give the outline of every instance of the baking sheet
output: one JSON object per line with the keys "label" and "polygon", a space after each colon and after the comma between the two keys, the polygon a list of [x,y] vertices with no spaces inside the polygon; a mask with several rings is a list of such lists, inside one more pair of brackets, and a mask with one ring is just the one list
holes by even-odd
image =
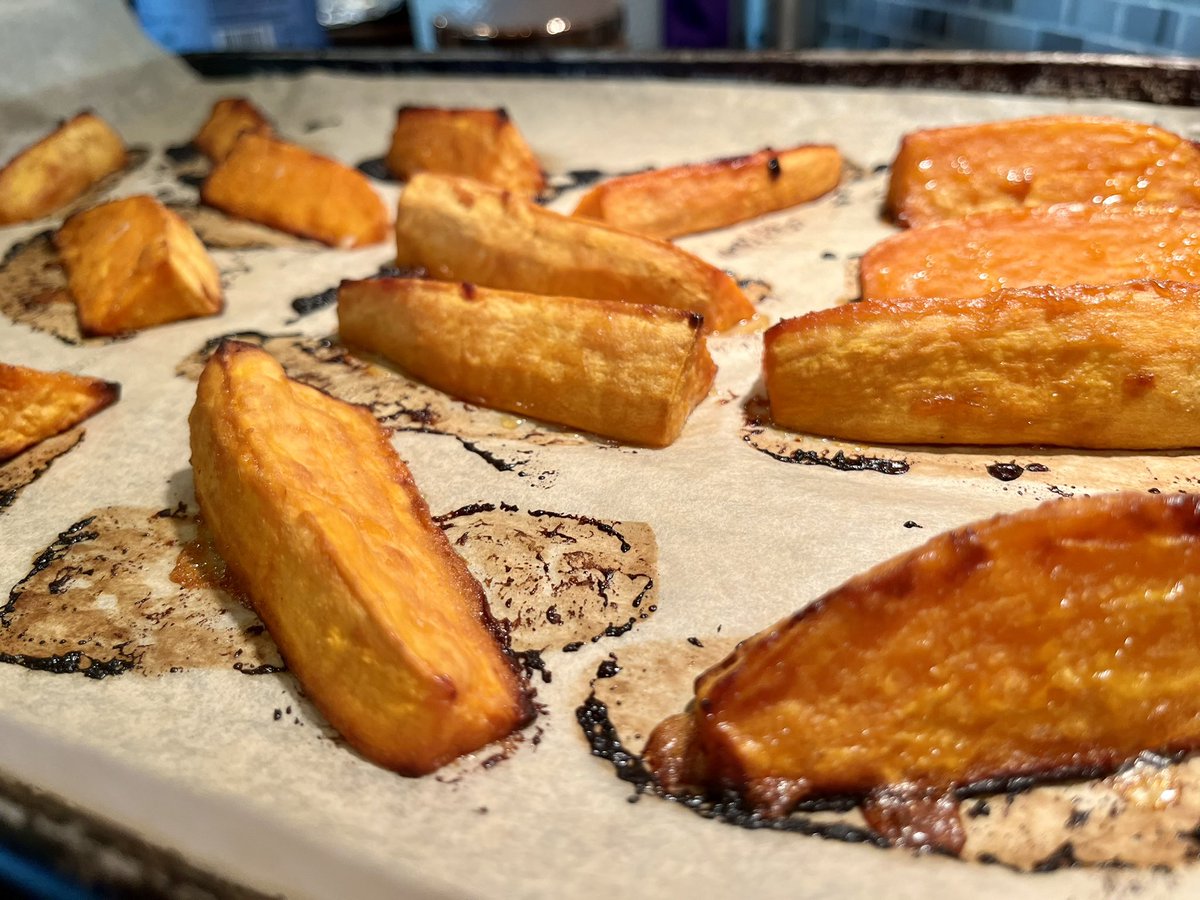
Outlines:
{"label": "baking sheet", "polygon": [[[239,881],[292,896],[319,895],[360,876],[360,896],[389,889],[489,896],[738,894],[926,897],[931,889],[977,896],[1177,895],[1196,890],[1200,877],[1188,864],[1162,871],[1071,868],[1040,874],[712,822],[650,796],[630,804],[631,788],[588,749],[575,712],[593,690],[634,707],[613,717],[628,728],[683,707],[703,657],[813,600],[851,575],[950,527],[1061,495],[1111,489],[1186,489],[1198,462],[1191,454],[1078,454],[1067,451],[874,448],[779,434],[754,423],[762,334],[753,328],[709,341],[721,373],[676,444],[662,451],[634,450],[449,405],[440,429],[415,430],[402,408],[413,390],[382,369],[353,373],[352,386],[391,406],[396,443],[435,515],[475,536],[464,544],[498,614],[513,597],[529,601],[518,647],[543,651],[534,681],[544,711],[520,741],[482,751],[427,779],[407,780],[366,763],[336,738],[304,698],[245,614],[203,582],[184,589],[170,578],[194,514],[185,420],[195,392],[185,363],[216,335],[248,331],[290,342],[308,373],[345,373],[313,356],[336,327],[332,307],[299,316],[291,302],[388,263],[388,245],[348,252],[297,243],[269,249],[213,250],[227,289],[222,317],[174,324],[124,340],[70,343],[28,326],[0,323],[0,359],[97,375],[123,384],[122,401],[84,426],[85,437],[55,459],[0,512],[0,585],[17,590],[9,615],[48,640],[120,642],[119,629],[137,623],[135,662],[103,679],[66,665],[58,673],[0,664],[0,709],[12,738],[0,762],[12,773],[69,796]],[[739,276],[766,282],[758,310],[768,322],[849,300],[856,256],[892,230],[877,215],[888,162],[902,133],[914,128],[1062,110],[1126,115],[1200,137],[1194,112],[1166,107],[935,92],[617,80],[491,79],[313,74],[215,83],[193,81],[169,61],[142,62],[2,108],[22,111],[0,145],[4,157],[82,105],[94,107],[150,156],[108,189],[111,197],[146,191],[186,205],[196,195],[161,151],[190,137],[217,96],[244,93],[266,110],[286,136],[353,164],[384,152],[397,105],[505,105],[551,173],[590,169],[617,172],[807,142],[835,142],[856,170],[839,191],[810,205],[678,243]],[[46,580],[33,561],[54,546],[68,565],[101,547],[115,572]],[[579,623],[608,589],[589,581],[597,571],[615,571],[628,588],[611,612],[612,635]],[[498,570],[551,553],[547,576],[505,585]],[[845,457],[902,462],[903,474],[821,465],[841,450]],[[593,567],[563,554],[563,535],[613,559]],[[0,231],[0,252],[54,225],[42,222]],[[630,613],[640,576],[653,580],[653,614]],[[1048,467],[1002,482],[987,467],[1009,461]],[[97,796],[97,779],[109,779],[148,799]],[[553,623],[544,613],[568,582],[576,587]],[[567,190],[552,206],[569,211],[579,192]],[[596,679],[614,656],[618,678]],[[819,464],[780,461],[799,450]],[[176,615],[180,596],[201,613]],[[142,613],[147,602],[163,615],[156,624]],[[376,185],[391,204],[400,187]],[[154,801],[170,796],[174,817]]]}

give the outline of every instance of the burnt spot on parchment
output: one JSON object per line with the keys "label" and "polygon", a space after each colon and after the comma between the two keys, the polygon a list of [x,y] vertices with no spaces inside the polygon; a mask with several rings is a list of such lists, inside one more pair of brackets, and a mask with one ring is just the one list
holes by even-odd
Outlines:
{"label": "burnt spot on parchment", "polygon": [[507,621],[513,647],[519,651],[594,642],[626,634],[657,611],[657,546],[652,528],[647,523],[602,521],[583,515],[538,510],[523,511],[510,504],[481,503],[466,507],[435,517],[452,544],[484,588],[493,617]]}
{"label": "burnt spot on parchment", "polygon": [[[52,543],[37,556],[28,574],[12,587],[0,614],[0,662],[46,672],[100,678],[135,670],[149,676],[200,668],[230,668],[249,674],[281,670],[283,661],[256,615],[208,579],[177,575],[181,555],[196,538],[196,523],[183,507],[165,511],[112,506],[95,512],[64,529]],[[184,559],[184,566],[192,570],[192,559]]]}
{"label": "burnt spot on parchment", "polygon": [[50,468],[53,462],[83,440],[85,430],[82,425],[44,440],[13,458],[0,464],[0,513],[13,504],[24,488],[35,481]]}
{"label": "burnt spot on parchment", "polygon": [[[1133,868],[1144,870],[1174,869],[1200,857],[1200,758],[1164,757],[1147,751],[1109,777],[1051,782],[1028,778],[969,786],[959,791],[955,802],[966,840],[959,857],[966,862],[1004,865],[1023,872],[1040,873],[1067,867]],[[737,639],[711,633],[702,635],[699,647],[683,638],[626,645],[615,650],[616,670],[609,678],[590,677],[585,689],[587,699],[576,714],[593,754],[609,760],[622,781],[639,785],[639,793],[659,794],[639,756],[652,730],[663,720],[683,710],[692,699],[694,677],[723,660],[735,647]],[[768,821],[732,794],[717,796],[677,795],[669,798],[705,817],[750,828],[772,828],[885,847],[889,842],[867,825],[856,798],[836,797],[806,800],[790,816]]]}
{"label": "burnt spot on parchment", "polygon": [[904,475],[911,465],[906,457],[898,453],[869,453],[856,446],[781,430],[771,425],[769,408],[766,398],[760,395],[752,395],[744,405],[745,418],[741,433],[743,441],[761,453],[781,462],[809,466],[817,466],[842,471],[866,471],[889,475]]}
{"label": "burnt spot on parchment", "polygon": [[13,322],[52,335],[68,345],[110,343],[120,338],[110,337],[83,337],[79,326],[75,305],[68,289],[67,277],[53,242],[54,232],[47,230],[12,246],[0,262],[0,311]]}
{"label": "burnt spot on parchment", "polygon": [[[281,363],[288,375],[340,399],[368,407],[382,425],[397,430],[454,436],[463,448],[494,469],[528,479],[532,485],[547,486],[553,482],[557,472],[540,466],[535,447],[552,445],[609,447],[613,445],[583,434],[460,401],[391,369],[357,356],[332,339],[319,339],[285,335],[271,336],[260,335],[254,340]],[[177,364],[176,374],[192,379],[198,378],[205,362],[223,339],[219,336]],[[242,334],[226,336],[243,340]]]}
{"label": "burnt spot on parchment", "polygon": [[196,144],[189,142],[182,144],[165,147],[163,155],[166,165],[166,171],[178,182],[189,187],[199,189],[212,170],[212,163]]}

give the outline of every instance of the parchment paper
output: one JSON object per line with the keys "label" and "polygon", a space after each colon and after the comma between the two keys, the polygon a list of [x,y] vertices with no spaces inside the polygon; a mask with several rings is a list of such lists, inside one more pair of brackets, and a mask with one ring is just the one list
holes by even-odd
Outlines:
{"label": "parchment paper", "polygon": [[[294,895],[459,895],[515,897],[628,895],[887,896],[1183,896],[1200,889],[1200,872],[1184,864],[1168,872],[1082,868],[1039,874],[709,822],[652,796],[633,803],[608,764],[591,756],[574,716],[609,654],[627,665],[628,702],[645,704],[647,721],[683,708],[700,660],[688,638],[719,647],[755,632],[862,570],[947,528],[1068,493],[1185,488],[1198,460],[1191,454],[1084,454],[1017,449],[862,448],[806,437],[801,445],[821,457],[843,450],[907,462],[904,475],[785,463],[758,449],[773,439],[746,426],[759,384],[761,333],[752,329],[710,340],[720,375],[675,445],[663,450],[629,450],[569,435],[543,442],[485,437],[475,442],[495,457],[520,463],[504,471],[454,435],[400,430],[394,440],[436,516],[478,504],[583,517],[652,531],[656,612],[622,633],[562,653],[563,631],[526,631],[553,680],[533,674],[543,715],[495,765],[491,747],[427,779],[407,780],[369,764],[335,738],[285,671],[250,676],[223,663],[126,671],[103,679],[0,664],[0,713],[6,726],[0,766],[252,886]],[[82,106],[92,106],[152,155],[108,190],[112,197],[146,191],[186,203],[195,190],[176,180],[162,149],[190,138],[219,95],[250,95],[291,138],[352,164],[385,151],[396,107],[405,104],[506,106],[551,174],[587,168],[615,172],[811,142],[835,142],[858,170],[834,195],[797,209],[679,243],[742,278],[762,279],[772,288],[758,308],[768,322],[848,300],[856,256],[892,230],[878,216],[888,163],[903,132],[918,127],[1063,111],[1125,115],[1200,137],[1194,112],[1160,107],[943,93],[642,81],[356,77],[322,74],[215,84],[195,82],[164,60],[126,68],[4,106],[3,158]],[[0,514],[0,587],[16,587],[68,526],[116,506],[136,525],[158,510],[194,512],[186,420],[195,385],[176,368],[214,336],[240,331],[322,338],[336,331],[333,307],[298,317],[291,300],[373,272],[393,255],[389,244],[347,253],[300,244],[267,250],[215,250],[227,290],[223,316],[174,324],[119,341],[70,344],[23,325],[0,322],[0,360],[105,377],[123,385],[121,402],[85,424],[85,438],[60,456]],[[161,554],[138,575],[148,601],[179,591]],[[1045,463],[1049,470],[1004,483],[986,473],[987,464],[1012,461]],[[0,230],[0,251],[57,224],[57,219]],[[58,602],[47,587],[23,593],[21,603]],[[568,190],[552,206],[569,211],[579,194]],[[95,592],[96,608],[125,601]],[[379,183],[390,204],[400,187]],[[189,538],[182,518],[174,550]],[[791,452],[796,438],[775,435]]]}

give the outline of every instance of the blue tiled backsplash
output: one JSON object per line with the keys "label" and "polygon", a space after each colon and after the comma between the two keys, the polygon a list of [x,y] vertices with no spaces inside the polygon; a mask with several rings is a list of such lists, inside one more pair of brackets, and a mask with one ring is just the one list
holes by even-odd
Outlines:
{"label": "blue tiled backsplash", "polygon": [[1200,0],[819,0],[818,41],[824,47],[860,49],[896,48],[981,49],[1057,52],[1140,53],[1163,55],[1200,56]]}

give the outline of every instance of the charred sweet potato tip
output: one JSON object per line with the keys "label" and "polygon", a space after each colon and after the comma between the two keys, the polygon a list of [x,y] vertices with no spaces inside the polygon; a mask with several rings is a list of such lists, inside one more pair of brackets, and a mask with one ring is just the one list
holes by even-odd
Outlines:
{"label": "charred sweet potato tip", "polygon": [[312,701],[353,747],[376,763],[406,775],[422,775],[510,733],[532,717],[530,698],[500,642],[480,587],[432,519],[407,470],[371,413],[290,380],[270,355],[246,344],[224,343],[204,367],[190,419],[192,458],[197,501],[214,543]]}
{"label": "charred sweet potato tip", "polygon": [[873,245],[859,262],[862,299],[910,297],[978,297],[1005,288],[1018,288],[1036,285],[1108,284],[1148,279],[1193,283],[1200,282],[1200,210],[1117,207],[1106,209],[1074,205],[1037,209],[1003,210],[953,219],[902,232]]}
{"label": "charred sweet potato tip", "polygon": [[518,196],[468,179],[424,173],[416,175],[401,193],[396,224],[398,266],[425,269],[435,278],[535,294],[613,300],[681,309],[703,315],[705,329],[722,331],[753,315],[754,309],[731,276],[671,244],[626,232],[604,224],[560,215]]}
{"label": "charred sweet potato tip", "polygon": [[215,315],[224,308],[219,272],[198,237],[182,218],[150,196],[140,195],[100,205],[70,217],[54,238],[67,274],[70,291],[77,304],[79,323],[84,334],[109,335],[133,331],[182,319]]}
{"label": "charred sweet potato tip", "polygon": [[836,147],[826,145],[808,145],[780,151],[768,149],[746,156],[642,172],[605,181],[585,194],[572,215],[597,220],[632,232],[663,239],[720,228],[818,198],[834,189],[841,178],[842,158]]}
{"label": "charred sweet potato tip", "polygon": [[1047,116],[913,132],[905,136],[893,164],[885,212],[899,224],[911,226],[983,211],[1067,203],[1140,204],[1175,207],[1200,207],[1200,148],[1190,141],[1155,126],[1119,119],[1081,116]]}
{"label": "charred sweet potato tip", "polygon": [[0,461],[4,461],[48,438],[67,430],[115,402],[120,394],[119,385],[95,378],[62,372],[51,372],[0,363]]}
{"label": "charred sweet potato tip", "polygon": [[273,129],[267,117],[249,100],[239,97],[219,99],[214,105],[209,116],[193,139],[192,143],[214,163],[219,163],[227,157],[240,137],[246,133],[254,133],[269,137],[273,135]]}
{"label": "charred sweet potato tip", "polygon": [[479,288],[472,285],[404,279],[377,279],[342,283],[338,296],[339,332],[344,342],[376,353],[429,384],[468,401],[577,428],[626,442],[662,447],[675,441],[693,407],[708,393],[716,371],[700,328],[699,317],[682,311],[602,300],[541,296]]}
{"label": "charred sweet potato tip", "polygon": [[22,151],[0,170],[0,225],[34,220],[48,215],[70,203],[101,179],[123,168],[127,162],[126,148],[121,138],[104,120],[92,113],[86,111],[65,122],[47,136]]}
{"label": "charred sweet potato tip", "polygon": [[[1057,501],[946,533],[847,582],[800,612],[743,642],[731,656],[697,678],[693,710],[664,721],[651,736],[645,757],[666,790],[732,790],[770,816],[784,815],[801,799],[823,795],[904,796],[928,799],[950,796],[956,788],[996,778],[1105,773],[1144,750],[1187,751],[1200,746],[1200,657],[1196,652],[1200,614],[1200,496],[1127,494]],[[875,819],[903,821],[904,813]]]}
{"label": "charred sweet potato tip", "polygon": [[241,134],[228,156],[215,167],[201,189],[201,200],[229,214],[337,247],[354,247],[382,242],[388,233],[388,215],[385,205],[362,174],[334,160],[313,153],[301,147],[254,132]]}
{"label": "charred sweet potato tip", "polygon": [[1200,386],[1195,378],[1200,353],[1191,336],[1200,330],[1200,286],[1143,281],[1112,286],[1036,287],[971,299],[909,299],[866,301],[823,310],[777,324],[765,333],[764,376],[775,424],[798,431],[869,442],[957,444],[1045,444],[1089,448],[1162,449],[1200,446]]}
{"label": "charred sweet potato tip", "polygon": [[418,172],[430,172],[467,177],[527,197],[537,197],[546,187],[545,176],[534,154],[504,109],[453,109],[405,106],[398,111],[396,124],[385,162],[390,172],[398,178],[409,179]]}

